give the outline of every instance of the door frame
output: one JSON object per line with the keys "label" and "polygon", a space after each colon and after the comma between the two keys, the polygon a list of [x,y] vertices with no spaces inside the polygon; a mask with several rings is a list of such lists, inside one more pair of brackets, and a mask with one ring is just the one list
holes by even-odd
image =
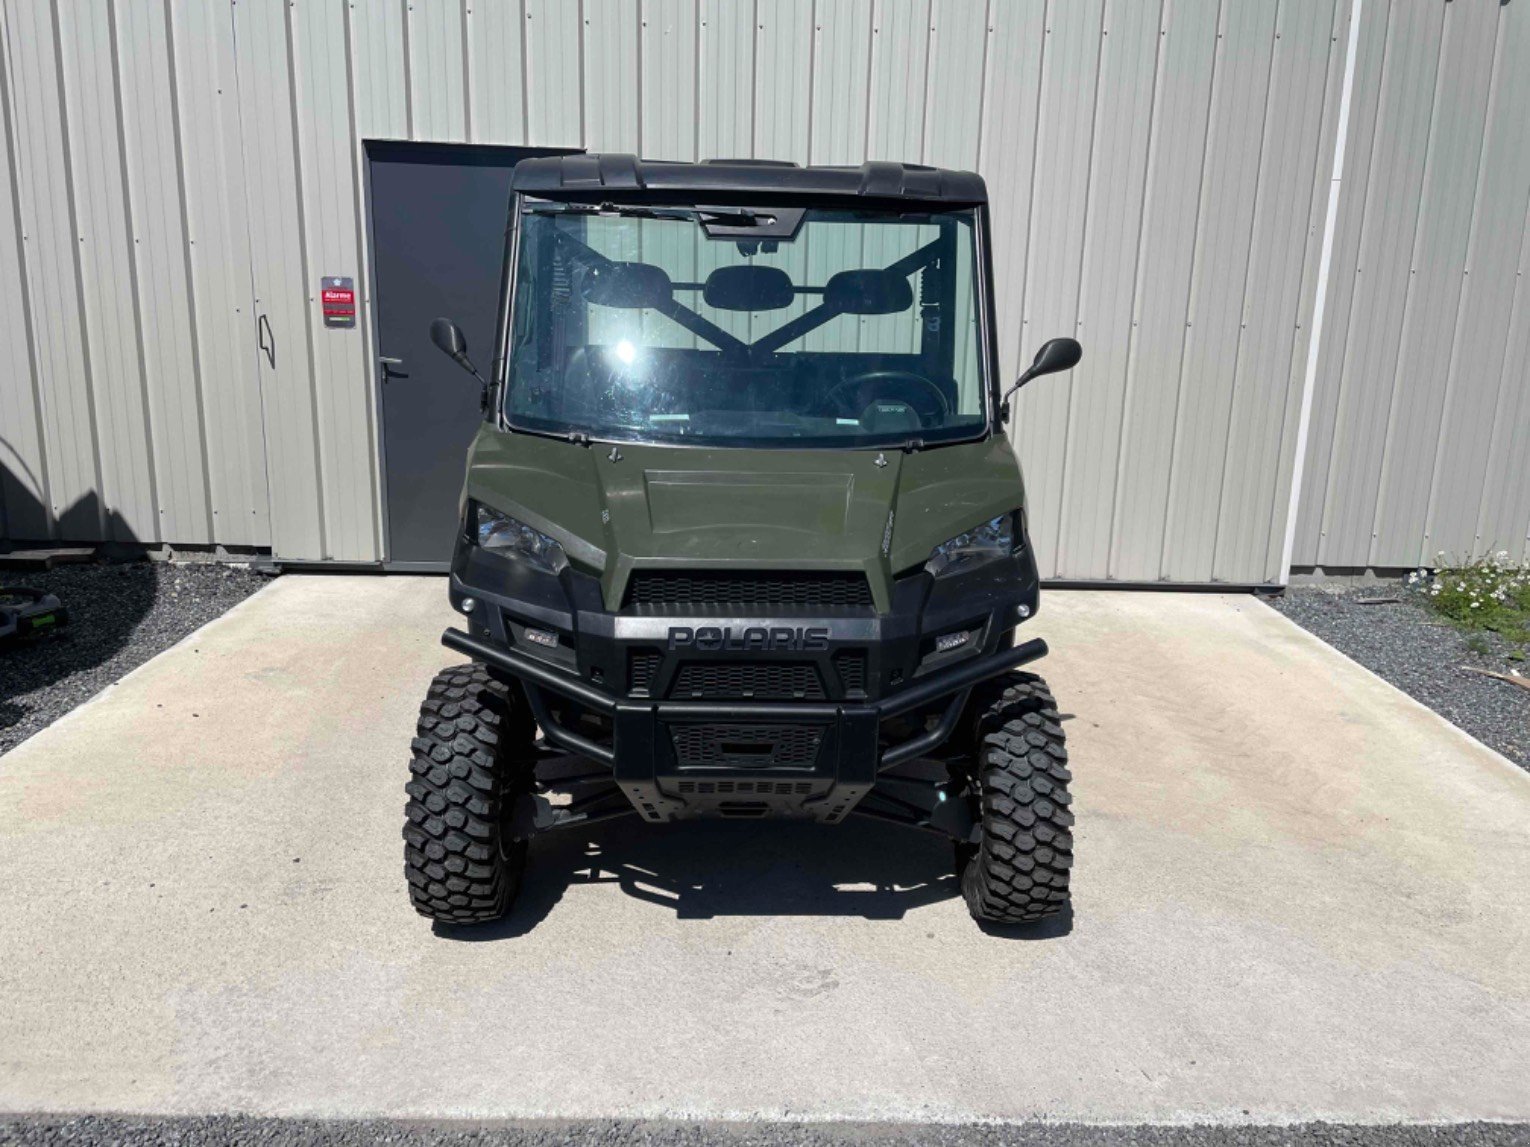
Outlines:
{"label": "door frame", "polygon": [[362,139],[361,180],[364,206],[365,280],[369,332],[367,348],[372,406],[376,416],[377,480],[382,569],[387,572],[412,573],[448,573],[451,562],[393,561],[389,503],[386,435],[384,423],[383,386],[380,343],[379,298],[376,280],[376,248],[373,215],[372,162],[401,156],[430,157],[438,161],[485,159],[495,156],[508,159],[507,153],[537,152],[548,154],[582,154],[583,148],[546,145],[416,141],[383,137]]}

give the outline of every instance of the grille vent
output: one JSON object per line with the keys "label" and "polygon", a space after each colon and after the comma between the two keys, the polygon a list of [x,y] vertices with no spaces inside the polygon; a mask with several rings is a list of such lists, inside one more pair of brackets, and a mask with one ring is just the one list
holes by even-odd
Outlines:
{"label": "grille vent", "polygon": [[813,782],[801,781],[796,782],[788,781],[753,780],[720,781],[681,781],[678,785],[678,792],[682,795],[728,795],[739,794],[770,795],[812,795]]}
{"label": "grille vent", "polygon": [[845,651],[834,654],[833,665],[845,693],[865,692],[865,655],[863,651]]}
{"label": "grille vent", "polygon": [[630,692],[651,692],[654,679],[660,665],[661,655],[657,649],[638,648],[631,651],[629,657],[628,687]]}
{"label": "grille vent", "polygon": [[719,571],[651,571],[635,571],[629,583],[626,603],[630,606],[726,607],[761,612],[776,607],[852,607],[872,605],[870,589],[864,574],[851,572],[805,571],[769,571],[747,572]]}
{"label": "grille vent", "polygon": [[822,726],[774,724],[753,725],[704,723],[671,725],[671,735],[678,763],[683,767],[753,767],[810,766],[815,761],[825,731]]}
{"label": "grille vent", "polygon": [[684,665],[670,691],[670,698],[680,700],[704,699],[723,700],[763,700],[824,699],[825,693],[819,674],[812,665],[796,663],[719,663],[695,662]]}

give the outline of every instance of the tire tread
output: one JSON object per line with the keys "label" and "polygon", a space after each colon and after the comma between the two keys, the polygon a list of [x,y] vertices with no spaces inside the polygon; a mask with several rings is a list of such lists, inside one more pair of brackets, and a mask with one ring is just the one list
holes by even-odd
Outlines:
{"label": "tire tread", "polygon": [[484,923],[503,916],[515,894],[525,862],[525,844],[501,852],[501,821],[504,801],[514,791],[518,768],[530,768],[529,752],[518,761],[507,749],[521,742],[528,750],[535,732],[521,698],[477,663],[447,667],[436,675],[421,706],[405,790],[405,875],[413,905],[422,916],[452,924]]}
{"label": "tire tread", "polygon": [[980,840],[961,874],[962,890],[972,916],[981,921],[1008,924],[1033,922],[1061,912],[1069,906],[1069,878],[1073,855],[1070,773],[1064,733],[1055,702],[1044,680],[1036,674],[1015,672],[975,692],[977,762],[975,782],[979,807]]}

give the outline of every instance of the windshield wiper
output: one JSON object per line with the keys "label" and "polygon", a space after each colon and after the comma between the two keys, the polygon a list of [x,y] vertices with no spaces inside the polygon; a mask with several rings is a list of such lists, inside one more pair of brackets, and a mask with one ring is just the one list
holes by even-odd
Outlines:
{"label": "windshield wiper", "polygon": [[743,208],[721,207],[673,208],[618,203],[608,201],[597,204],[567,203],[551,207],[537,207],[528,209],[536,213],[544,212],[675,220],[708,224],[724,224],[735,227],[768,226],[776,222],[776,216]]}
{"label": "windshield wiper", "polygon": [[639,205],[627,205],[610,202],[603,202],[598,204],[576,203],[566,203],[555,206],[528,208],[534,213],[575,214],[675,220],[691,221],[693,215],[688,209],[658,208]]}

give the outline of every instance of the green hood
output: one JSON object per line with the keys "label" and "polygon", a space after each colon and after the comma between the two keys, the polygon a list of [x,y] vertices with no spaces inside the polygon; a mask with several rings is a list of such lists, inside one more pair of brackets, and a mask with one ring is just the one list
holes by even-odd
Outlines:
{"label": "green hood", "polygon": [[469,456],[465,495],[516,517],[560,541],[574,563],[601,575],[608,608],[617,609],[633,566],[858,569],[866,571],[879,611],[890,607],[892,575],[923,563],[933,547],[969,527],[1024,504],[1020,468],[1005,437],[918,451],[695,448],[632,444],[584,446],[540,436],[502,432],[486,424],[476,437]]}

